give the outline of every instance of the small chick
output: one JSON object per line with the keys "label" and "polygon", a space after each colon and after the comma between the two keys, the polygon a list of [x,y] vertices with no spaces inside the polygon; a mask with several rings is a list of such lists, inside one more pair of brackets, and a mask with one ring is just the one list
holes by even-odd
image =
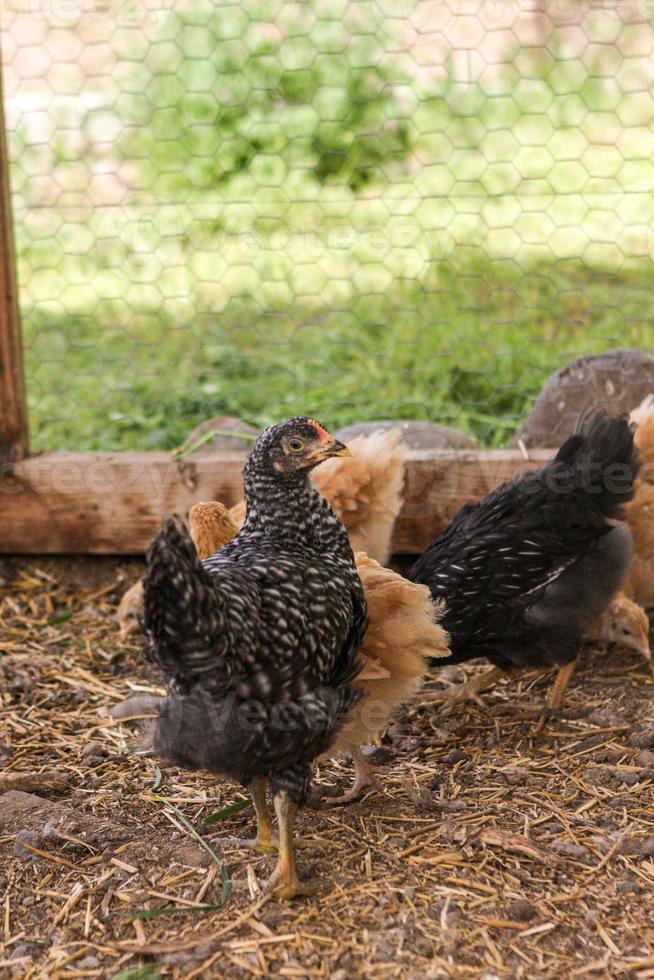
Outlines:
{"label": "small chick", "polygon": [[234,538],[238,532],[239,528],[230,515],[229,509],[217,501],[195,503],[189,511],[189,527],[191,537],[201,561],[208,558]]}
{"label": "small chick", "polygon": [[592,630],[588,633],[587,638],[607,644],[615,644],[634,651],[645,657],[652,670],[652,656],[649,641],[649,634],[650,626],[648,617],[642,607],[628,598],[622,593],[618,593],[599,619]]}
{"label": "small chick", "polygon": [[119,624],[121,637],[125,638],[140,627],[140,620],[143,612],[144,592],[143,580],[141,578],[125,592],[120,602],[117,615]]}
{"label": "small chick", "polygon": [[641,463],[641,469],[635,484],[634,498],[625,506],[625,517],[632,534],[634,549],[633,559],[628,578],[623,588],[624,594],[646,609],[654,606],[654,396],[650,395],[630,414],[630,421],[637,426],[634,435],[634,442],[638,449]]}
{"label": "small chick", "polygon": [[[393,526],[401,508],[404,473],[405,450],[400,441],[401,433],[398,429],[356,437],[349,442],[350,457],[336,458],[329,460],[312,474],[313,485],[328,501],[347,529],[354,552],[365,551],[367,555],[384,564],[389,558]],[[240,528],[245,518],[245,503],[241,502],[230,509],[230,514]]]}
{"label": "small chick", "polygon": [[355,765],[355,779],[351,788],[342,795],[323,799],[325,805],[343,804],[358,799],[366,789],[378,787],[378,781],[360,749],[386,728],[396,709],[415,695],[421,685],[428,658],[448,657],[449,653],[448,636],[437,621],[443,605],[432,602],[429,588],[409,582],[400,575],[384,567],[361,551],[355,555],[356,568],[361,578],[368,607],[369,625],[359,652],[359,659],[363,664],[361,671],[353,682],[353,688],[363,690],[363,697],[351,710],[342,729],[324,757],[332,757],[341,753],[350,755]]}
{"label": "small chick", "polygon": [[[189,517],[191,524],[191,536],[200,560],[210,557],[214,552],[227,543],[237,534],[238,528],[230,516],[228,509],[218,501],[196,503],[190,510]],[[139,629],[143,614],[144,596],[143,580],[139,579],[122,597],[118,611],[118,618],[121,637],[125,637]]]}
{"label": "small chick", "polygon": [[[353,689],[363,692],[363,696],[352,709],[329,749],[320,758],[332,758],[340,753],[351,755],[355,768],[354,785],[342,795],[323,799],[326,805],[342,804],[358,799],[366,789],[376,787],[377,780],[360,749],[388,726],[390,718],[399,705],[410,700],[416,694],[426,670],[426,658],[448,657],[449,653],[447,635],[437,622],[442,604],[433,603],[428,587],[410,582],[359,551],[355,556],[356,567],[362,582],[368,608],[369,625],[358,655],[362,668],[352,683]],[[194,505],[189,514],[190,533],[201,559],[216,552],[236,534],[236,527],[225,520],[226,509],[221,503]],[[199,550],[200,531],[206,554]]]}

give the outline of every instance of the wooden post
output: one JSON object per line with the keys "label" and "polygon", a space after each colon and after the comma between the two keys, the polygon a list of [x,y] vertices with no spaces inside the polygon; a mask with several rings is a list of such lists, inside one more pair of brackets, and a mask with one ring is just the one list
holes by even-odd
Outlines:
{"label": "wooden post", "polygon": [[23,368],[23,355],[15,269],[7,145],[4,118],[4,101],[0,57],[0,465],[15,462],[25,457],[28,452],[27,410]]}

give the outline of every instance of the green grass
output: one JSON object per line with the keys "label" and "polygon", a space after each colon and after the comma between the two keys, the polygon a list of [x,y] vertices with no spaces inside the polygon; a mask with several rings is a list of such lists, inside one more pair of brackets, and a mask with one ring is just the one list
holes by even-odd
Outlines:
{"label": "green grass", "polygon": [[195,423],[212,415],[230,413],[260,425],[294,414],[315,414],[334,427],[357,420],[390,417],[439,420],[466,429],[491,446],[506,442],[530,406],[548,374],[573,357],[618,346],[634,346],[650,351],[654,345],[654,273],[648,266],[614,272],[594,270],[580,264],[539,266],[526,272],[508,262],[466,258],[465,264],[442,263],[425,279],[399,282],[378,295],[354,296],[340,307],[289,303],[272,307],[241,297],[228,302],[218,315],[206,313],[184,320],[146,310],[132,316],[127,332],[110,304],[100,304],[91,316],[63,316],[36,311],[25,318],[31,420],[34,448],[121,449],[174,448]]}
{"label": "green grass", "polygon": [[[97,110],[71,98],[52,109],[57,138],[47,142],[26,119],[10,136],[17,248],[33,446],[37,449],[172,448],[192,426],[210,415],[229,413],[260,425],[297,413],[315,413],[331,426],[380,417],[432,418],[465,428],[492,446],[508,441],[550,372],[574,357],[619,346],[654,349],[654,132],[654,95],[641,61],[610,43],[613,19],[600,17],[586,23],[593,49],[577,59],[562,38],[551,37],[547,49],[506,49],[500,70],[463,83],[448,64],[439,76],[419,72],[393,33],[399,26],[374,4],[363,28],[356,5],[318,4],[311,28],[305,27],[304,7],[266,0],[228,7],[195,0],[163,16],[147,41],[139,28],[115,37],[118,62],[111,87],[97,90]],[[126,174],[126,194],[113,204],[102,204],[88,192],[89,174]]]}

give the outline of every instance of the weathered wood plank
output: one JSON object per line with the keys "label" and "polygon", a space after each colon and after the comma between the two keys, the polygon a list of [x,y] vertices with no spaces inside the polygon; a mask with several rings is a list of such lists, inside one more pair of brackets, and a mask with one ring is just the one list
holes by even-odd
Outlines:
{"label": "weathered wood plank", "polygon": [[[230,505],[240,499],[242,491],[241,471],[245,457],[241,454],[198,454],[178,465],[165,453],[70,453],[60,452],[28,458],[0,472],[0,553],[142,554],[164,515],[174,512],[185,514],[197,500],[219,499]],[[483,451],[410,452],[407,467],[404,508],[395,529],[394,548],[395,552],[420,553],[463,503],[482,497],[501,482],[544,463],[552,454],[546,450],[533,451],[528,462],[515,450]]]}
{"label": "weathered wood plank", "polygon": [[15,270],[7,152],[4,119],[2,80],[0,72],[0,460],[21,460],[28,452],[27,406],[24,381],[22,347]]}

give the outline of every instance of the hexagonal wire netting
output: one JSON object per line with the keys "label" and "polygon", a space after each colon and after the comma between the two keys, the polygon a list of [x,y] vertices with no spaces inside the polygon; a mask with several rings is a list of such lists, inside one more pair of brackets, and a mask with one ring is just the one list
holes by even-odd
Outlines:
{"label": "hexagonal wire netting", "polygon": [[37,448],[166,448],[178,444],[187,429],[203,417],[232,413],[259,425],[300,411],[316,414],[332,425],[380,417],[432,418],[462,427],[492,446],[506,443],[549,372],[574,356],[617,346],[648,346],[652,341],[654,213],[654,29],[649,2],[607,4],[412,0],[244,0],[232,4],[194,0],[160,6],[156,0],[52,0],[34,4],[11,0],[5,11],[2,42],[14,213],[33,445]]}

